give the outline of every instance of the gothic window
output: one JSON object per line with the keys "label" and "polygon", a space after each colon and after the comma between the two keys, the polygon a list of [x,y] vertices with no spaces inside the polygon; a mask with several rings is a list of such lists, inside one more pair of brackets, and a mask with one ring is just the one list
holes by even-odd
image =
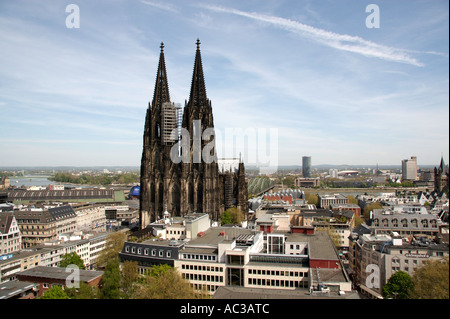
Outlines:
{"label": "gothic window", "polygon": [[180,211],[180,189],[178,185],[176,183],[172,188],[172,197],[171,195],[172,201],[172,213],[178,216]]}
{"label": "gothic window", "polygon": [[188,192],[188,203],[189,205],[193,205],[194,203],[194,189],[192,183],[189,183]]}
{"label": "gothic window", "polygon": [[151,203],[153,203],[154,205],[155,201],[155,187],[153,183],[152,182],[150,187],[151,189],[150,193],[151,193],[150,199]]}
{"label": "gothic window", "polygon": [[199,183],[197,191],[197,211],[200,212],[202,211],[203,197],[203,188],[202,183]]}
{"label": "gothic window", "polygon": [[163,183],[161,182],[159,183],[158,192],[159,197],[158,202],[159,208],[159,212],[162,213],[164,205],[163,201],[164,197],[164,192]]}
{"label": "gothic window", "polygon": [[161,130],[160,125],[159,123],[156,123],[156,137],[159,138],[160,138],[161,134]]}

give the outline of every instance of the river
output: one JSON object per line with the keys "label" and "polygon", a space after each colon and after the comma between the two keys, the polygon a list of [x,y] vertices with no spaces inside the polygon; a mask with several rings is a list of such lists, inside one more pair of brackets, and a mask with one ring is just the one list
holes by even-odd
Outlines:
{"label": "river", "polygon": [[46,187],[49,185],[63,185],[69,187],[86,188],[93,187],[89,185],[78,185],[68,184],[50,181],[48,178],[51,176],[35,175],[28,175],[30,176],[16,177],[10,177],[10,185],[13,186],[19,187],[23,186],[28,187],[36,186],[38,187],[43,186],[41,187]]}

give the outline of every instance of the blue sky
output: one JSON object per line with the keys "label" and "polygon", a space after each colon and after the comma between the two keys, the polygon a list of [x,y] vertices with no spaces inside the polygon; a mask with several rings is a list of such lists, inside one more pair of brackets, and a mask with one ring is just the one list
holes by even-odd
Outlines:
{"label": "blue sky", "polygon": [[[188,99],[196,46],[195,41],[200,38],[207,93],[212,103],[216,131],[224,132],[228,128],[277,130],[278,165],[301,165],[301,156],[312,156],[312,164],[361,164],[400,165],[402,159],[417,155],[418,165],[438,165],[442,154],[447,164],[449,160],[449,6],[448,0],[406,1],[356,1],[352,0],[312,1],[288,0],[200,1],[125,0],[105,1],[0,1],[0,166],[140,166],[145,115],[148,102],[152,99],[161,40],[165,43],[165,55],[171,101],[183,104]],[[66,28],[66,5],[77,4],[80,10],[80,28]],[[373,3],[379,6],[380,28],[368,28],[366,6]],[[231,157],[245,151],[218,140],[218,157]]]}

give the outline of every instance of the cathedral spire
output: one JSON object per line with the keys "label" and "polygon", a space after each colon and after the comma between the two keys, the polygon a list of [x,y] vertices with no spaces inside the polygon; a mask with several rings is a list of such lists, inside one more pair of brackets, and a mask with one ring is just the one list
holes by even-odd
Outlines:
{"label": "cathedral spire", "polygon": [[165,43],[161,42],[160,49],[161,49],[159,63],[157,72],[156,81],[153,99],[152,103],[153,107],[157,107],[161,108],[162,104],[166,102],[170,102],[170,98],[169,91],[168,82],[165,63],[164,52],[164,44]]}
{"label": "cathedral spire", "polygon": [[441,155],[441,160],[439,168],[443,174],[444,174],[448,173],[446,171],[446,167],[444,162],[443,155]]}
{"label": "cathedral spire", "polygon": [[196,43],[197,47],[195,60],[192,80],[189,100],[189,104],[193,107],[198,108],[204,107],[208,105],[205,85],[202,64],[200,49],[200,42],[199,38]]}

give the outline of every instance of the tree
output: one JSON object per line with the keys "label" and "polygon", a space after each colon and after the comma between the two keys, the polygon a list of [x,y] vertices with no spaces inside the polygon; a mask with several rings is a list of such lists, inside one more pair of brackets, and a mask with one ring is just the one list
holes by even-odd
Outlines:
{"label": "tree", "polygon": [[131,298],[135,289],[137,280],[139,276],[137,266],[137,262],[133,261],[126,261],[122,264],[121,273],[121,281],[120,285],[122,296],[122,297],[126,299]]}
{"label": "tree", "polygon": [[222,225],[233,224],[240,224],[244,218],[244,216],[241,210],[236,208],[237,207],[232,207],[224,211],[221,215]]}
{"label": "tree", "polygon": [[354,218],[355,223],[355,227],[357,227],[363,223],[364,221],[360,216],[356,216],[355,214],[355,220]]}
{"label": "tree", "polygon": [[382,289],[383,297],[391,299],[408,299],[411,291],[413,287],[413,282],[411,276],[407,273],[403,271],[398,271],[392,275]]}
{"label": "tree", "polygon": [[120,264],[118,256],[114,258],[109,260],[108,261],[105,270],[102,277],[100,293],[100,299],[119,299],[121,296],[120,288],[121,280],[121,274],[119,266]]}
{"label": "tree", "polygon": [[348,195],[347,197],[349,201],[350,204],[354,204],[358,205],[358,200],[352,195]]}
{"label": "tree", "polygon": [[222,225],[225,225],[232,224],[231,218],[231,214],[227,211],[224,211],[221,215],[221,221]]}
{"label": "tree", "polygon": [[73,252],[72,253],[68,253],[62,256],[62,260],[59,263],[59,267],[66,267],[73,264],[77,266],[78,266],[79,269],[85,269],[85,266],[83,261],[79,255],[77,253]]}
{"label": "tree", "polygon": [[314,205],[318,205],[319,201],[318,196],[314,194],[310,194],[306,197],[308,204]]}
{"label": "tree", "polygon": [[105,299],[119,299],[121,295],[120,285],[121,283],[120,263],[118,255],[124,245],[126,238],[126,234],[121,232],[116,232],[108,235],[106,239],[105,248],[101,252],[98,258],[97,263],[102,266],[106,265],[102,280],[100,292],[100,298]]}
{"label": "tree", "polygon": [[81,280],[79,283],[79,288],[66,288],[65,291],[70,299],[90,299],[88,300],[96,299],[98,296],[98,287],[96,286],[90,286]]}
{"label": "tree", "polygon": [[363,212],[363,216],[365,219],[369,219],[370,217],[370,212],[375,209],[380,209],[382,208],[382,204],[379,202],[373,202],[364,207]]}
{"label": "tree", "polygon": [[282,181],[284,186],[288,187],[289,188],[293,188],[295,185],[295,177],[291,176],[289,176],[285,177]]}
{"label": "tree", "polygon": [[416,269],[412,279],[414,286],[414,288],[411,293],[411,298],[418,299],[449,299],[449,262],[448,258],[444,260],[437,260],[426,262],[424,266]]}
{"label": "tree", "polygon": [[149,275],[145,277],[141,284],[139,284],[133,296],[135,299],[191,299],[208,298],[207,294],[197,293],[191,286],[188,281],[182,278],[176,269],[167,265],[163,265],[159,266],[153,266],[153,268]]}
{"label": "tree", "polygon": [[113,233],[109,233],[106,239],[105,248],[101,252],[97,260],[97,265],[102,266],[107,265],[108,261],[116,258],[123,247],[126,239],[126,234],[122,232],[117,232]]}
{"label": "tree", "polygon": [[65,292],[62,288],[61,286],[56,285],[49,289],[38,299],[69,299],[68,295]]}

